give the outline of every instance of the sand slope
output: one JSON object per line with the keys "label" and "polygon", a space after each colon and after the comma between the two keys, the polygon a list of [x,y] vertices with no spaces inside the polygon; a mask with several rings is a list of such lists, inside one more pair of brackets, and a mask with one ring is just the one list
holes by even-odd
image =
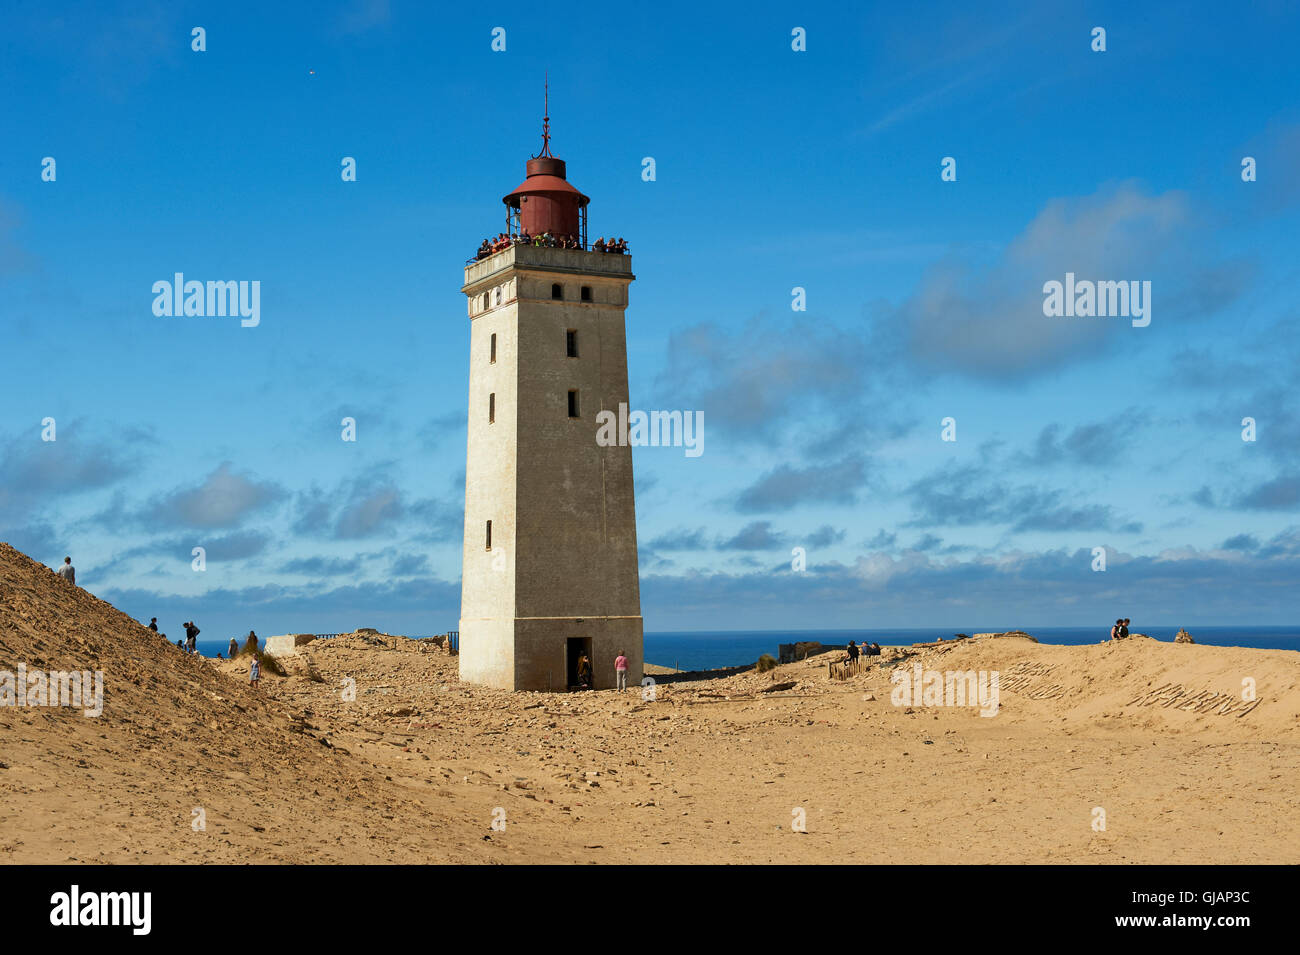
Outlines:
{"label": "sand slope", "polygon": [[[432,818],[375,770],[320,743],[320,734],[291,721],[281,707],[214,670],[211,663],[187,654],[84,590],[66,585],[48,569],[0,543],[0,670],[14,671],[20,661],[29,668],[104,670],[105,706],[103,716],[88,719],[72,708],[0,708],[0,860],[20,862],[123,861],[359,861],[472,858],[480,849],[455,836],[464,827],[451,809]],[[193,807],[205,808],[207,831],[192,830]]]}

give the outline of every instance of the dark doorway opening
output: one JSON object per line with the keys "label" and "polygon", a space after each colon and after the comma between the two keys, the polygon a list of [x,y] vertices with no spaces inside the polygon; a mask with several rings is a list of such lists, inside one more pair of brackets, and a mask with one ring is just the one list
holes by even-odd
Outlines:
{"label": "dark doorway opening", "polygon": [[[571,637],[566,640],[566,660],[567,684],[569,689],[586,689],[591,688],[591,684],[593,668],[591,660],[591,638]],[[579,671],[580,660],[585,656],[587,661],[587,671],[585,678]]]}

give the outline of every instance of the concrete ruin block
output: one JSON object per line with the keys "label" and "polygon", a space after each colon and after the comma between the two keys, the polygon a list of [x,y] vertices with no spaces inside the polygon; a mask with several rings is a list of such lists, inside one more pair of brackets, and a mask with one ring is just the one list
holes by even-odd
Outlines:
{"label": "concrete ruin block", "polygon": [[275,655],[281,655],[294,652],[297,647],[313,641],[316,637],[312,634],[289,634],[267,637],[263,651]]}

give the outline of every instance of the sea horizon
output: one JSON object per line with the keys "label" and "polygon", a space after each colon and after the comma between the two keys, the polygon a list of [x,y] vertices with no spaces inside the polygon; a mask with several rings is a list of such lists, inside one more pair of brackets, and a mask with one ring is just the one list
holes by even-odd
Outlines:
{"label": "sea horizon", "polygon": [[[876,642],[884,646],[905,645],[953,638],[959,633],[1006,632],[1006,628],[990,627],[956,631],[945,628],[898,628],[647,631],[644,635],[644,660],[649,664],[682,669],[716,669],[753,664],[763,652],[776,656],[780,644],[813,641],[829,646],[845,645],[851,637],[856,642]],[[1202,645],[1300,651],[1300,625],[1186,627],[1195,642]],[[1042,627],[1024,626],[1009,628],[1023,630],[1046,645],[1085,645],[1108,640],[1109,627]],[[1133,632],[1171,643],[1180,626],[1154,625],[1143,628],[1133,627]],[[197,644],[200,654],[214,658],[228,649],[229,639],[200,639]],[[410,639],[424,639],[434,634],[411,634]]]}

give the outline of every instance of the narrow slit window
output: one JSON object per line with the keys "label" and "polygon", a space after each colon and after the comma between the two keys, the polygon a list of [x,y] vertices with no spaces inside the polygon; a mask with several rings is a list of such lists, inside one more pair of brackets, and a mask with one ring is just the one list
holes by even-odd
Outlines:
{"label": "narrow slit window", "polygon": [[495,363],[497,359],[497,336],[495,333],[490,336],[490,363]]}
{"label": "narrow slit window", "polygon": [[483,310],[488,310],[490,306],[489,303],[489,294],[486,292],[484,292],[482,298],[482,306]]}
{"label": "narrow slit window", "polygon": [[568,393],[568,416],[571,418],[579,418],[579,400],[578,391],[571,389]]}
{"label": "narrow slit window", "polygon": [[581,286],[581,301],[586,302],[592,302],[592,290],[590,286]]}
{"label": "narrow slit window", "polygon": [[486,550],[492,550],[492,521],[488,520],[486,523]]}
{"label": "narrow slit window", "polygon": [[489,396],[489,423],[494,423],[495,419],[495,394],[492,392]]}
{"label": "narrow slit window", "polygon": [[558,283],[554,283],[551,287],[551,298],[554,300],[560,300],[563,298],[562,289],[562,285]]}
{"label": "narrow slit window", "polygon": [[566,356],[572,358],[578,357],[578,335],[577,330],[571,329],[566,331]]}

